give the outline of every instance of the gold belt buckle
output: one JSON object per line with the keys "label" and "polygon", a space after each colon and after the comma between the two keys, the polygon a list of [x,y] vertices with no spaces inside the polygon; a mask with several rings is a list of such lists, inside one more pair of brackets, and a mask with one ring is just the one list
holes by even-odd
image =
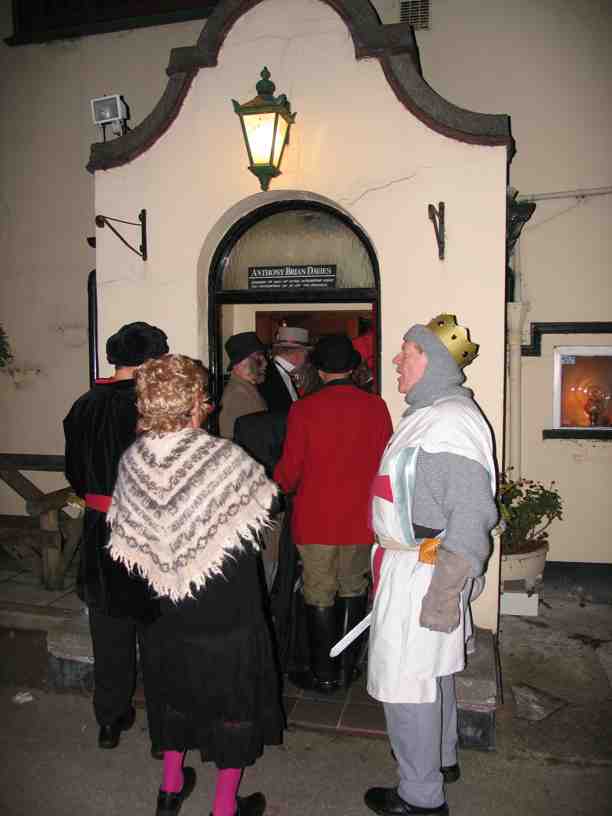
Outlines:
{"label": "gold belt buckle", "polygon": [[440,540],[436,538],[425,538],[422,542],[419,548],[419,553],[418,560],[423,563],[432,565],[436,564],[438,548],[440,544]]}

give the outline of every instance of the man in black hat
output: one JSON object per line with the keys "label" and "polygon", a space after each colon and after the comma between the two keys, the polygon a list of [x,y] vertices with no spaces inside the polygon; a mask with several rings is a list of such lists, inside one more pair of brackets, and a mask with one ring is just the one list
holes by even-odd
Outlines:
{"label": "man in black hat", "polygon": [[310,350],[308,330],[302,328],[283,325],[279,327],[271,347],[271,359],[266,371],[265,379],[259,389],[267,404],[270,411],[288,411],[292,403],[300,397],[296,384],[295,376],[305,364]]}
{"label": "man in black hat", "polygon": [[220,435],[233,440],[235,420],[239,417],[268,409],[268,405],[259,392],[258,387],[264,380],[267,366],[266,348],[254,332],[243,332],[232,336],[227,340],[225,347],[229,360],[230,379],[224,389],[220,405],[219,428]]}
{"label": "man in black hat", "polygon": [[87,605],[94,653],[94,711],[100,727],[98,741],[99,747],[109,749],[118,746],[121,731],[131,728],[135,715],[132,700],[136,682],[136,646],[138,642],[144,678],[148,720],[153,754],[158,752],[159,737],[155,703],[146,684],[147,669],[146,624],[156,617],[156,605],[144,581],[110,558],[106,549],[108,534],[106,518],[121,456],[135,438],[137,411],[133,376],[136,368],[148,359],[160,357],[168,352],[167,336],[162,330],[143,322],[126,324],[107,340],[107,361],[116,368],[113,377],[96,381],[93,387],[76,401],[64,420],[66,477],[76,493],[86,504],[77,588],[79,596]]}
{"label": "man in black hat", "polygon": [[311,666],[302,676],[291,675],[292,681],[303,687],[315,687],[322,691],[334,691],[342,681],[348,687],[353,677],[359,643],[345,650],[339,660],[331,660],[328,653],[332,645],[366,614],[370,548],[373,536],[368,520],[370,490],[383,452],[392,431],[391,419],[385,403],[379,396],[367,393],[355,385],[350,375],[361,359],[347,335],[331,335],[318,340],[311,358],[324,385],[318,391],[292,404],[282,456],[274,471],[274,477],[285,493],[293,494],[292,535],[303,563],[303,588],[308,620]]}

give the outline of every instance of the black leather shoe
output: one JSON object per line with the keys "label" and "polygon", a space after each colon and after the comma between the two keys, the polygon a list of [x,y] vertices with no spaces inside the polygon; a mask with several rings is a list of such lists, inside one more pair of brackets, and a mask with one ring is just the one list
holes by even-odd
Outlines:
{"label": "black leather shoe", "polygon": [[402,799],[398,794],[396,788],[389,788],[375,787],[369,789],[364,796],[364,801],[367,807],[381,816],[410,816],[410,814],[448,814],[449,810],[446,802],[439,806],[434,808],[424,807],[410,804]]}
{"label": "black leather shoe", "polygon": [[316,691],[325,694],[332,694],[339,690],[340,686],[339,682],[335,680],[323,680],[315,676],[311,670],[299,672],[289,672],[288,677],[292,685],[307,691]]}
{"label": "black leather shoe", "polygon": [[235,816],[261,816],[264,814],[266,806],[266,801],[264,795],[258,792],[244,798],[237,796],[237,808]]}
{"label": "black leather shoe", "polygon": [[266,801],[265,797],[262,793],[258,792],[246,797],[237,797],[237,807],[236,816],[261,816],[264,814],[266,807]]}
{"label": "black leather shoe", "polygon": [[113,749],[117,747],[120,741],[120,735],[122,731],[126,731],[130,729],[134,723],[135,719],[135,710],[132,705],[125,714],[120,717],[111,725],[104,725],[100,727],[98,739],[98,747],[105,749]]}
{"label": "black leather shoe", "polygon": [[184,800],[188,798],[195,786],[196,778],[195,770],[190,767],[184,767],[183,772],[184,780],[182,790],[177,793],[166,792],[159,789],[157,803],[156,816],[177,816]]}
{"label": "black leather shoe", "polygon": [[441,771],[445,784],[451,784],[459,780],[461,775],[460,767],[458,763],[453,764],[455,765],[445,766],[441,766]]}
{"label": "black leather shoe", "polygon": [[314,675],[310,669],[300,671],[292,671],[288,673],[288,678],[292,685],[293,685],[304,690],[314,690],[317,686],[317,681]]}

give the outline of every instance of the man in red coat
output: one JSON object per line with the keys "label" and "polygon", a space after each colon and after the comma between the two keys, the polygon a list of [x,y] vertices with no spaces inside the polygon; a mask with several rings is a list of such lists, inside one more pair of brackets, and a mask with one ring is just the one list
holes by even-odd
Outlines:
{"label": "man in red coat", "polygon": [[366,614],[370,546],[374,543],[368,513],[371,485],[392,430],[389,412],[383,400],[356,387],[350,375],[361,359],[346,335],[333,335],[322,338],[316,345],[311,358],[324,385],[319,391],[294,403],[290,410],[283,454],[274,471],[274,477],[285,493],[295,493],[292,520],[292,534],[303,563],[304,600],[306,605],[311,654],[311,672],[306,676],[290,678],[300,685],[333,692],[342,681],[348,687],[353,676],[358,644],[344,651],[340,664],[328,657],[331,646]]}

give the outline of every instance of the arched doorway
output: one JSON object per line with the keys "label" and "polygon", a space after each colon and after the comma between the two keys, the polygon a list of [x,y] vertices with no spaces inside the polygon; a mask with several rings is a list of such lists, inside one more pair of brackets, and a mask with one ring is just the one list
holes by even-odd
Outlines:
{"label": "arched doorway", "polygon": [[340,330],[344,326],[364,326],[369,317],[375,340],[375,380],[379,383],[380,315],[380,277],[377,257],[368,235],[347,213],[319,200],[296,199],[274,201],[254,209],[236,221],[225,233],[212,256],[208,282],[208,344],[212,394],[217,401],[223,390],[224,342],[232,334],[242,331],[259,329],[262,340],[268,341],[274,321],[294,315],[297,325],[308,327],[315,336]]}

